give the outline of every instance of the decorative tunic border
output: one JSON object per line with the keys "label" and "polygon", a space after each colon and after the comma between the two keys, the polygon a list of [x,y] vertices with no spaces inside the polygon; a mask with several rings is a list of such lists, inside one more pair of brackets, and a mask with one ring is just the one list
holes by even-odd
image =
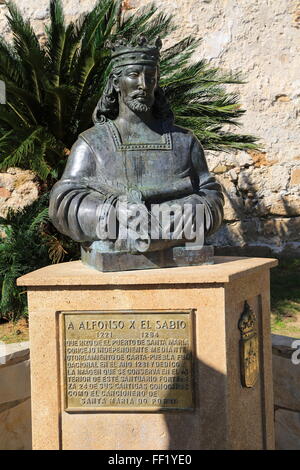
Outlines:
{"label": "decorative tunic border", "polygon": [[164,142],[160,143],[144,143],[122,144],[119,133],[116,127],[111,120],[107,120],[106,124],[108,125],[108,128],[111,134],[117,151],[126,150],[173,150],[172,139],[170,132],[165,132],[165,126],[163,122],[163,132],[164,130],[163,138]]}

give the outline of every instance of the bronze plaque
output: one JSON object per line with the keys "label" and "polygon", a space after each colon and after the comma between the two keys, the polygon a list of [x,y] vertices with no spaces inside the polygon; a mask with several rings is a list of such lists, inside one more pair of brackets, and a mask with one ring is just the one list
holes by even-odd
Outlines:
{"label": "bronze plaque", "polygon": [[192,365],[193,349],[192,327],[193,313],[189,311],[123,311],[90,312],[62,312],[63,367],[65,402],[65,411],[71,412],[96,411],[132,411],[189,410],[193,409],[193,369]]}

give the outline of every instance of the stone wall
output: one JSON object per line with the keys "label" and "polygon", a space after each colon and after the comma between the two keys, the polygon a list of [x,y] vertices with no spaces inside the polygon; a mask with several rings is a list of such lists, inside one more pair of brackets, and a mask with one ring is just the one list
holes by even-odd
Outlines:
{"label": "stone wall", "polygon": [[28,170],[22,170],[18,168],[10,168],[5,172],[0,173],[0,217],[6,217],[7,213],[9,209],[13,210],[22,209],[36,200],[39,193],[39,186],[34,173]]}
{"label": "stone wall", "polygon": [[[207,152],[208,165],[223,185],[226,198],[225,214],[226,224],[212,240],[216,245],[247,247],[252,246],[255,254],[257,246],[270,248],[277,253],[300,253],[299,233],[300,229],[300,168],[299,133],[300,80],[299,73],[300,31],[300,2],[293,0],[155,0],[161,10],[174,15],[174,19],[179,28],[165,43],[165,48],[189,34],[203,39],[195,55],[195,59],[206,58],[213,66],[220,66],[223,70],[242,71],[247,83],[229,88],[233,91],[239,93],[242,106],[248,112],[243,116],[241,132],[253,134],[261,138],[262,152],[217,153]],[[31,20],[38,34],[42,37],[44,24],[49,19],[48,0],[40,0],[37,7],[36,0],[18,0],[18,5]],[[63,0],[67,19],[74,19],[82,12],[91,8],[96,0]],[[149,2],[145,0],[125,0],[124,8],[132,12]],[[4,16],[6,8],[4,4],[0,8],[0,30],[10,37]]]}
{"label": "stone wall", "polygon": [[[293,364],[291,355],[296,354],[295,360],[299,360],[298,348],[299,351],[300,341],[294,338],[278,335],[272,335],[273,361],[273,384],[274,390],[275,420],[276,450],[300,450],[300,364]],[[293,344],[295,340],[298,341],[297,345]]]}
{"label": "stone wall", "polygon": [[0,450],[31,450],[31,412],[30,387],[29,342],[6,344],[0,343]]}

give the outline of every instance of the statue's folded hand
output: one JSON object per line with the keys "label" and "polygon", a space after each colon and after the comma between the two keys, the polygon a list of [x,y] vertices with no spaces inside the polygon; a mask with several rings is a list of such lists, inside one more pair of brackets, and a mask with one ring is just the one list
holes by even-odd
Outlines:
{"label": "statue's folded hand", "polygon": [[119,223],[119,230],[117,246],[121,246],[125,243],[128,250],[132,253],[147,251],[150,243],[149,228],[149,214],[146,206],[142,203],[131,203],[126,196],[119,198],[117,205],[117,216]]}
{"label": "statue's folded hand", "polygon": [[118,200],[117,206],[116,207],[118,220],[121,225],[126,227],[140,224],[147,225],[148,228],[148,211],[145,205],[141,201],[140,203],[130,202],[126,196],[122,197],[122,195]]}

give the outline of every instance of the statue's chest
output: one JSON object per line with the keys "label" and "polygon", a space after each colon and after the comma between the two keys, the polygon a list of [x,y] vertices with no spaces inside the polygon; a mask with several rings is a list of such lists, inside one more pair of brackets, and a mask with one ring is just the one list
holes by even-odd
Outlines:
{"label": "statue's chest", "polygon": [[178,159],[176,155],[173,151],[143,150],[124,150],[122,151],[114,152],[104,155],[102,154],[99,160],[99,169],[102,174],[112,181],[117,180],[126,184],[135,184],[144,185],[165,183],[168,180],[172,180],[186,168],[182,159]]}
{"label": "statue's chest", "polygon": [[106,124],[107,136],[105,145],[99,146],[96,153],[98,169],[102,176],[111,182],[117,181],[127,186],[129,185],[154,186],[163,184],[167,181],[173,181],[186,175],[189,170],[189,149],[184,147],[178,148],[175,146],[170,132],[166,132],[161,137],[160,142],[132,142],[128,144],[122,142],[119,134],[113,123],[109,122]]}

